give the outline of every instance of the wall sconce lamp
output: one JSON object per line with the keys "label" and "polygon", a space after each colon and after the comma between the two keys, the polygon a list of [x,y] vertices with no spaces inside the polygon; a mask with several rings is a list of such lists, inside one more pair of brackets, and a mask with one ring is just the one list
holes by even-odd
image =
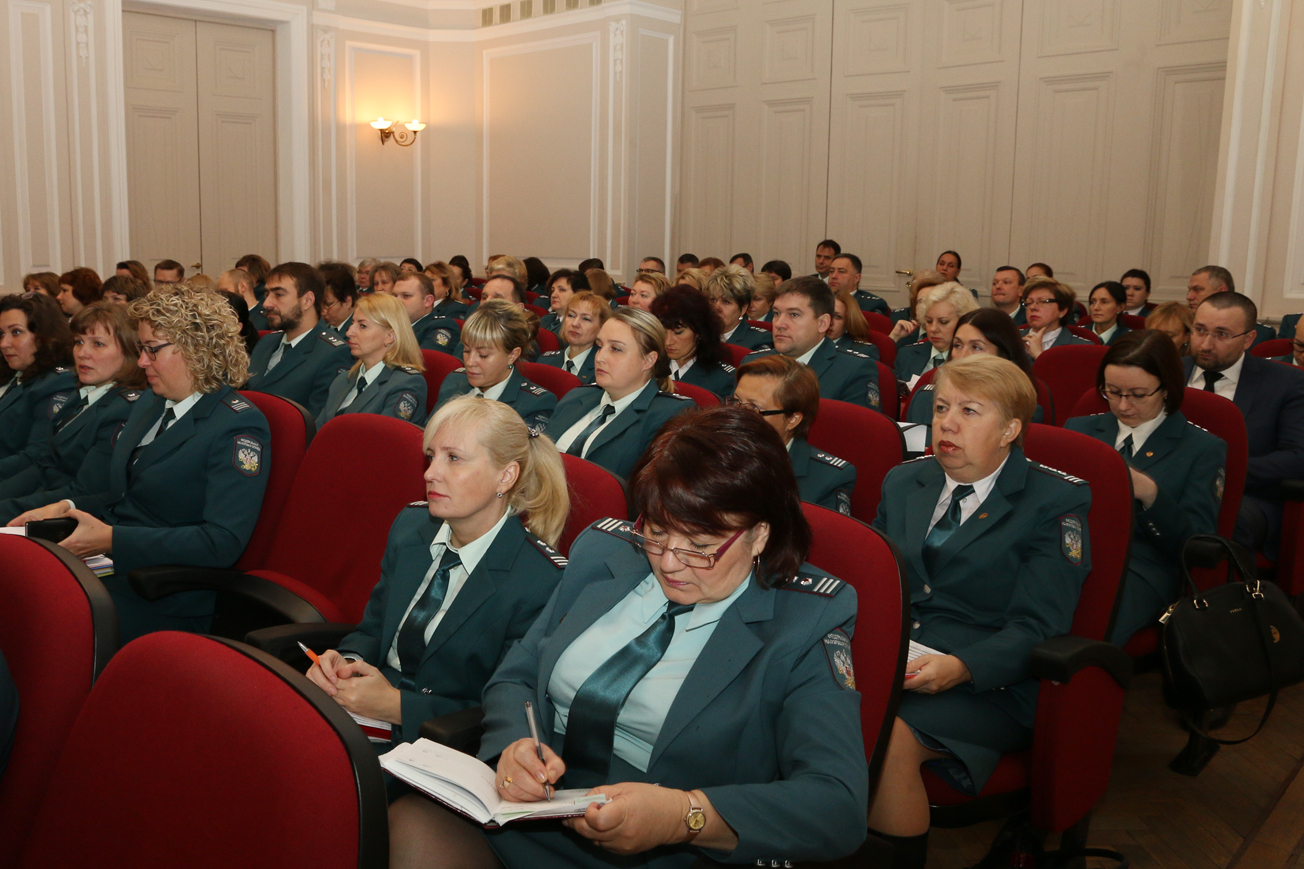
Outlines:
{"label": "wall sconce lamp", "polygon": [[392,137],[399,146],[409,146],[414,142],[418,133],[428,126],[416,119],[399,126],[397,122],[380,117],[369,124],[379,132],[382,144]]}

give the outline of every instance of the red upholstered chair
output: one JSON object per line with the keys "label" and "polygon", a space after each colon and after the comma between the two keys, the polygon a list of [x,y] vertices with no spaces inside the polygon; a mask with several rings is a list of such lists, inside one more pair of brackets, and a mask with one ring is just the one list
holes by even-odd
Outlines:
{"label": "red upholstered chair", "polygon": [[547,309],[533,304],[525,304],[524,309],[535,314],[541,318],[545,317],[549,312]]}
{"label": "red upholstered chair", "polygon": [[1089,340],[1098,345],[1104,345],[1101,340],[1090,327],[1086,327],[1074,325],[1065,326],[1073,335]]}
{"label": "red upholstered chair", "polygon": [[768,321],[758,320],[753,320],[749,319],[747,322],[751,325],[769,332],[773,332],[772,323]]}
{"label": "red upholstered chair", "polygon": [[536,334],[536,340],[542,353],[551,352],[561,349],[560,341],[552,331],[540,328]]}
{"label": "red upholstered chair", "polygon": [[893,368],[880,361],[876,363],[878,372],[878,382],[880,397],[880,406],[878,410],[892,420],[899,420],[900,404],[897,382]]}
{"label": "red upholstered chair", "polygon": [[1024,438],[1027,457],[1090,482],[1092,501],[1087,520],[1090,538],[1091,571],[1084,583],[1069,635],[1048,639],[1032,651],[1032,673],[1041,681],[1031,750],[1005,755],[977,798],[971,798],[954,790],[925,767],[924,776],[936,826],[964,826],[1020,804],[1025,799],[1030,804],[1032,822],[1043,831],[1063,833],[1064,848],[1085,845],[1091,811],[1108,784],[1125,690],[1131,674],[1131,661],[1122,650],[1105,642],[1111,628],[1118,592],[1130,551],[1133,497],[1130,478],[1123,460],[1110,446],[1086,435],[1035,423]]}
{"label": "red upholstered chair", "polygon": [[1035,375],[1047,384],[1055,406],[1054,418],[1045,420],[1061,426],[1084,392],[1095,389],[1097,369],[1108,348],[1099,344],[1089,345],[1069,345],[1054,347],[1044,352],[1034,361],[1033,370]]}
{"label": "red upholstered chair", "polygon": [[275,332],[280,330],[272,330],[258,330],[258,332],[260,339]]}
{"label": "red upholstered chair", "polygon": [[118,620],[107,590],[79,558],[52,544],[40,540],[11,535],[0,536],[0,646],[19,696],[20,710],[7,769],[0,779],[0,866],[13,866],[49,785],[51,771],[96,679],[118,646]]}
{"label": "red upholstered chair", "polygon": [[540,295],[529,290],[525,290],[524,293],[526,302],[531,305],[535,304],[540,297]]}
{"label": "red upholstered chair", "polygon": [[1125,326],[1132,330],[1142,330],[1146,328],[1146,317],[1142,316],[1123,313],[1119,315],[1119,321]]}
{"label": "red upholstered chair", "polygon": [[131,866],[140,869],[214,869],[239,866],[310,866],[319,869],[383,869],[389,860],[385,787],[376,755],[364,734],[337,703],[289,667],[242,644],[175,632],[160,632],[132,642],[114,657],[93,689],[50,776],[47,795],[34,821],[18,867],[32,869],[62,866]]}
{"label": "red upholstered chair", "polygon": [[[1043,381],[1036,379],[1037,403],[1043,413],[1043,421],[1054,419],[1054,403],[1051,397],[1049,389]],[[911,403],[920,389],[933,381],[937,368],[927,370],[921,375],[901,409],[900,418],[906,420]]]}
{"label": "red upholstered chair", "polygon": [[[373,414],[345,414],[329,421],[314,439],[295,479],[271,550],[264,562],[235,571],[164,567],[140,569],[129,574],[134,588],[149,601],[177,591],[198,588],[217,588],[220,592],[213,633],[239,637],[255,626],[284,623],[357,623],[380,574],[380,563],[392,521],[407,503],[425,500],[423,430],[404,421]],[[253,601],[270,611],[251,618],[243,602]],[[359,459],[358,444],[366,444],[365,458]],[[230,607],[222,606],[225,598],[233,601]],[[347,504],[346,516],[338,510]]]}
{"label": "red upholstered chair", "polygon": [[864,318],[872,331],[884,334],[890,334],[894,325],[890,317],[874,312],[861,311]]}
{"label": "red upholstered chair", "polygon": [[889,367],[893,367],[898,349],[894,341],[889,338],[886,333],[877,330],[871,329],[868,336],[869,340],[879,351],[881,361]]}
{"label": "red upholstered chair", "polygon": [[1291,339],[1276,338],[1267,340],[1253,346],[1249,352],[1256,357],[1268,358],[1292,355]]}
{"label": "red upholstered chair", "polygon": [[742,360],[753,351],[747,348],[728,343],[722,343],[721,348],[727,362],[731,365],[736,368],[742,364]]}
{"label": "red upholstered chair", "polygon": [[460,358],[439,351],[422,349],[422,354],[424,365],[423,375],[427,384],[427,410],[431,412],[438,401],[439,391],[446,376],[464,366]]}
{"label": "red upholstered chair", "polygon": [[619,478],[600,466],[578,457],[562,453],[561,457],[564,465],[570,502],[570,512],[557,548],[564,554],[569,554],[570,547],[576,537],[591,524],[603,518],[628,519],[627,496]]}
{"label": "red upholstered chair", "polygon": [[851,585],[857,592],[857,618],[851,645],[856,687],[861,694],[861,725],[872,790],[879,774],[899,702],[908,639],[907,624],[909,605],[905,566],[893,542],[861,522],[816,505],[803,503],[802,509],[813,530],[813,545],[806,561]]}
{"label": "red upholstered chair", "polygon": [[316,431],[316,422],[305,408],[291,400],[266,393],[245,391],[241,395],[263,412],[268,421],[271,434],[270,453],[273,457],[258,522],[241,558],[235,565],[240,568],[261,563],[265,559],[273,543],[279,521],[300,465]]}
{"label": "red upholstered chair", "polygon": [[938,368],[931,368],[921,374],[904,402],[902,402],[900,410],[900,419],[904,420],[907,418],[910,407],[918,392],[927,385],[932,383],[936,375]]}
{"label": "red upholstered chair", "polygon": [[674,389],[675,393],[691,398],[698,408],[706,408],[720,405],[719,397],[705,388],[682,382],[674,382]]}
{"label": "red upholstered chair", "polygon": [[[1193,389],[1186,389],[1181,410],[1188,420],[1223,440],[1228,446],[1224,494],[1218,517],[1217,534],[1232,540],[1247,471],[1248,441],[1243,418],[1230,400],[1215,394]],[[1133,635],[1124,649],[1135,661],[1159,651],[1159,633],[1157,627],[1145,627]],[[1083,394],[1071,413],[1072,417],[1109,412],[1108,403],[1095,389]],[[1223,582],[1219,571],[1196,568],[1192,572],[1193,579],[1203,588]],[[1283,548],[1287,545],[1283,534]],[[1295,547],[1294,539],[1288,545]]]}
{"label": "red upholstered chair", "polygon": [[550,391],[559,399],[571,390],[582,385],[578,377],[559,368],[544,364],[524,361],[517,361],[517,365],[526,379]]}
{"label": "red upholstered chair", "polygon": [[893,419],[883,414],[850,403],[829,399],[820,399],[818,415],[808,437],[809,443],[817,448],[847,461],[856,468],[857,476],[851,500],[851,516],[865,522],[872,522],[877,513],[883,480],[888,472],[903,461],[905,447],[901,431]]}

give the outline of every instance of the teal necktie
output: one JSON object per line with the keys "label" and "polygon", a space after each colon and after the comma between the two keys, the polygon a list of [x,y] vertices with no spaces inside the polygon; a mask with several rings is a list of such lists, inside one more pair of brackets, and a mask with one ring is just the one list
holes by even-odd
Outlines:
{"label": "teal necktie", "polygon": [[1128,433],[1118,451],[1123,456],[1125,460],[1129,460],[1133,458],[1134,452],[1134,443],[1132,435]]}
{"label": "teal necktie", "polygon": [[425,594],[413,607],[399,631],[397,642],[397,651],[401,667],[400,690],[412,690],[415,686],[415,677],[427,645],[424,632],[442,606],[447,593],[451,570],[462,563],[459,556],[451,547],[446,546],[444,553]]}
{"label": "teal necktie", "polygon": [[962,484],[955,487],[947,513],[936,523],[925,539],[922,551],[923,559],[931,577],[935,572],[934,565],[936,558],[944,544],[961,525],[961,503],[964,498],[975,492],[974,487],[969,484]]}
{"label": "teal necktie", "polygon": [[562,755],[566,768],[566,786],[570,788],[588,788],[606,783],[613,751],[614,735],[619,711],[634,688],[664,655],[674,634],[675,619],[679,614],[691,611],[694,605],[667,603],[667,611],[640,635],[604,662],[582,684],[571,703]]}
{"label": "teal necktie", "polygon": [[588,441],[606,421],[608,417],[615,413],[614,404],[607,404],[602,409],[599,415],[591,421],[566,451],[570,455],[583,458],[583,453]]}

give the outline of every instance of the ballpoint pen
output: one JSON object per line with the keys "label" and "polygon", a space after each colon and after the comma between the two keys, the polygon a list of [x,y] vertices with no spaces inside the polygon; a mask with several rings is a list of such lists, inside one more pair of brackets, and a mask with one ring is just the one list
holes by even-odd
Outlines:
{"label": "ballpoint pen", "polygon": [[[531,734],[539,759],[546,765],[539,736],[535,713],[532,705],[530,701],[525,701],[525,709],[528,723]],[[546,798],[549,800],[553,799],[554,790],[545,780],[544,785]]]}

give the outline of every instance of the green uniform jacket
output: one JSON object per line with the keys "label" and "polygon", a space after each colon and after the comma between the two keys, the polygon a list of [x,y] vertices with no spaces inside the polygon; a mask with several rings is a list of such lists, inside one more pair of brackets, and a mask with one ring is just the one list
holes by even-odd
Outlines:
{"label": "green uniform jacket", "polygon": [[[623,479],[628,477],[639,457],[668,420],[695,407],[690,398],[659,392],[654,379],[648,383],[636,399],[590,439],[586,459],[605,468]],[[545,428],[545,433],[555,441],[600,403],[604,394],[600,387],[593,385],[570,390],[560,401]]]}
{"label": "green uniform jacket", "polygon": [[1281,322],[1277,337],[1282,338],[1291,339],[1295,337],[1297,327],[1301,314],[1286,314]]}
{"label": "green uniform jacket", "polygon": [[[574,372],[583,385],[592,385],[595,378],[595,369],[596,348],[589,352],[578,372]],[[540,355],[537,360],[540,364],[544,364],[564,370],[566,361],[565,350],[548,351]]]}
{"label": "green uniform jacket", "polygon": [[435,303],[431,313],[436,317],[464,321],[469,314],[470,308],[468,304],[464,302],[445,297],[446,298]]}
{"label": "green uniform jacket", "polygon": [[1105,346],[1113,346],[1119,339],[1123,335],[1132,330],[1126,325],[1120,321],[1116,323],[1115,329],[1109,340],[1105,342]]}
{"label": "green uniform jacket", "polygon": [[788,450],[797,481],[801,500],[834,510],[845,515],[851,515],[851,498],[856,481],[857,472],[855,467],[845,460],[814,448],[804,439],[799,438],[792,441]]}
{"label": "green uniform jacket", "polygon": [[347,341],[347,333],[354,320],[354,316],[352,313],[337,327],[331,327],[341,338]]}
{"label": "green uniform jacket", "polygon": [[897,380],[908,383],[912,377],[919,376],[924,373],[934,352],[934,348],[931,342],[926,339],[899,349],[894,366],[894,372]]}
{"label": "green uniform jacket", "polygon": [[52,419],[66,402],[73,399],[79,384],[74,373],[64,368],[56,369],[18,383],[13,383],[0,399],[0,481],[16,474],[45,453],[48,440],[52,432]]}
{"label": "green uniform jacket", "polygon": [[461,359],[462,347],[460,340],[461,328],[453,318],[431,314],[426,315],[412,325],[420,348],[439,351]]}
{"label": "green uniform jacket", "polygon": [[[797,579],[780,589],[765,589],[754,581],[726,611],[678,691],[656,739],[643,780],[681,789],[700,788],[740,839],[729,854],[690,847],[659,848],[638,857],[653,867],[688,866],[701,854],[736,864],[792,860],[831,860],[851,852],[864,840],[868,784],[859,713],[860,696],[834,668],[832,644],[852,635],[856,610],[855,590],[806,564]],[[511,649],[484,691],[485,731],[479,756],[490,763],[513,741],[530,735],[522,709],[527,699],[537,707],[540,738],[561,753],[565,736],[554,735],[555,711],[546,691],[558,660],[570,644],[649,575],[649,559],[619,535],[629,533],[630,523],[604,519],[577,538],[561,584],[523,641]],[[488,838],[508,867],[602,865],[591,844],[577,845],[572,859],[540,858],[530,847],[533,833],[508,827]]]}
{"label": "green uniform jacket", "polygon": [[[0,507],[0,522],[6,522],[25,511],[71,497],[68,493],[75,481],[81,492],[100,492],[107,489],[113,436],[125,423],[142,391],[115,387],[49,437],[44,452],[17,474],[0,483]],[[53,420],[56,425],[74,413],[75,398],[64,404]]]}
{"label": "green uniform jacket", "polygon": [[315,417],[322,412],[332,383],[338,374],[349,369],[354,361],[346,343],[322,319],[293,347],[287,347],[277,365],[269,372],[268,362],[283,339],[283,332],[272,333],[258,342],[251,357],[249,369],[250,377],[244,388],[290,399],[302,405]]}
{"label": "green uniform jacket", "polygon": [[769,331],[752,325],[744,319],[727,338],[722,336],[722,342],[754,351],[772,349],[773,343],[773,334]]}
{"label": "green uniform jacket", "polygon": [[[913,319],[915,313],[908,308],[903,307],[891,310],[890,318],[894,326],[900,321]],[[917,328],[904,336],[896,339],[896,346],[900,348],[916,343],[919,339],[919,330]]]}
{"label": "green uniform jacket", "polygon": [[866,290],[857,289],[852,295],[861,311],[877,313],[890,317],[891,310],[887,302],[881,297]]}
{"label": "green uniform jacket", "polygon": [[[525,529],[518,517],[508,519],[445,613],[426,648],[411,690],[401,690],[402,723],[395,734],[394,742],[415,740],[421,724],[427,719],[477,705],[485,685],[511,645],[524,636],[558,584],[567,559]],[[380,669],[395,686],[402,675],[385,662],[403,618],[432,563],[430,545],[443,522],[430,516],[426,502],[416,502],[403,509],[392,525],[382,563],[382,573],[356,630],[341,641],[339,651],[357,655]]]}
{"label": "green uniform jacket", "polygon": [[[810,358],[809,364],[819,379],[820,397],[840,400],[875,410],[880,406],[877,363],[868,356],[854,349],[837,347],[833,342],[823,339]],[[761,357],[779,352],[771,349],[751,353],[743,360],[743,364]]]}
{"label": "green uniform jacket", "polygon": [[918,459],[892,469],[884,480],[879,512],[872,526],[898,543],[909,573],[913,639],[942,652],[959,656],[970,670],[972,681],[951,691],[985,692],[1001,688],[1002,705],[1017,722],[1032,727],[1038,686],[1030,674],[1030,652],[1039,642],[1069,632],[1083,582],[1090,570],[1089,540],[1086,520],[1092,497],[1087,483],[1026,459],[1020,447],[1013,447],[992,491],[971,517],[943,544],[937,559],[937,575],[930,575],[921,555],[930,520],[944,487],[944,471],[933,456]]}
{"label": "green uniform jacket", "polygon": [[339,406],[357,378],[346,371],[338,374],[331,385],[325,405],[316,422],[318,429],[338,415],[354,413],[369,413],[392,417],[420,425],[426,417],[428,387],[424,377],[417,369],[407,366],[394,366],[386,365],[374,382],[368,383],[362,395],[358,396],[342,411]]}
{"label": "green uniform jacket", "polygon": [[[1169,415],[1146,439],[1129,464],[1155,481],[1159,494],[1150,509],[1143,509],[1139,502],[1134,505],[1135,519],[1127,580],[1124,584],[1113,639],[1120,645],[1139,629],[1154,621],[1181,593],[1181,552],[1186,539],[1197,533],[1216,533],[1225,479],[1226,442],[1191,423],[1179,412]],[[1068,419],[1065,428],[1088,435],[1113,447],[1119,433],[1118,420],[1110,412]]]}
{"label": "green uniform jacket", "polygon": [[722,400],[732,395],[736,384],[735,375],[736,369],[731,365],[721,362],[712,367],[706,367],[700,359],[695,361],[691,367],[678,378],[679,381],[708,390]]}
{"label": "green uniform jacket", "polygon": [[560,313],[556,312],[550,312],[540,319],[540,328],[551,332],[557,336],[561,345],[565,346],[567,343],[561,333],[563,321]]}
{"label": "green uniform jacket", "polygon": [[270,433],[264,414],[227,385],[202,397],[191,409],[132,458],[138,444],[164,413],[164,399],[149,391],[141,396],[113,446],[108,491],[76,498],[76,506],[114,526],[112,556],[118,576],[137,568],[165,564],[181,564],[205,567],[229,567],[241,556],[257,522],[268,477]]}
{"label": "green uniform jacket", "polygon": [[[542,430],[557,407],[559,401],[553,393],[526,379],[514,365],[508,376],[506,384],[498,400],[514,409],[531,429]],[[457,369],[445,378],[440,389],[436,410],[452,399],[470,393],[472,389],[464,369]]]}

